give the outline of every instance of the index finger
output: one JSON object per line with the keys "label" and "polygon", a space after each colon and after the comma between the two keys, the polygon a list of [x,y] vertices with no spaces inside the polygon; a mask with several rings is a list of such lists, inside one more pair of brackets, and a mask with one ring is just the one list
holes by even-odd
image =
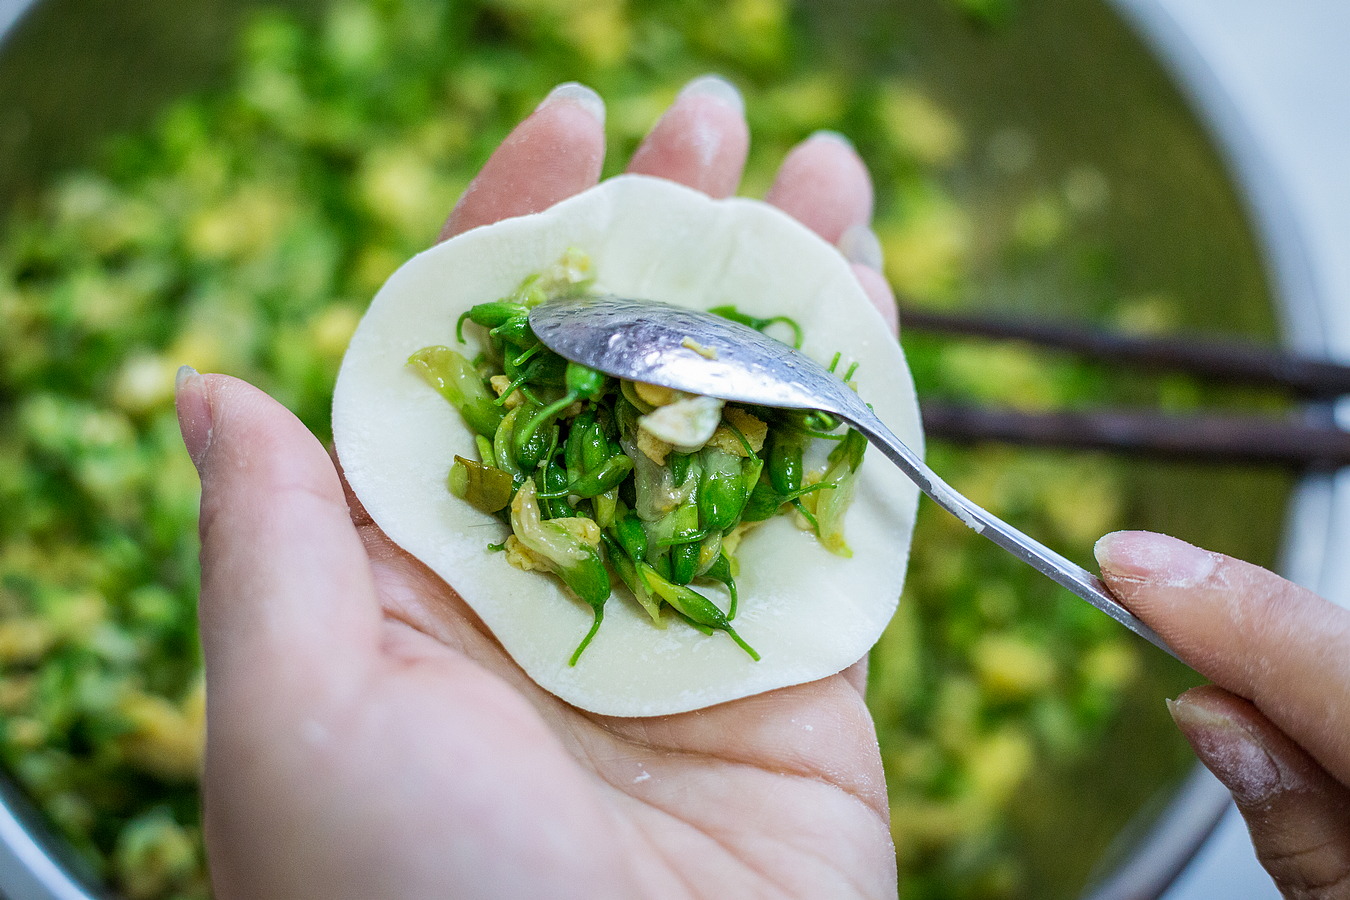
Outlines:
{"label": "index finger", "polygon": [[1197,548],[1174,538],[1145,532],[1120,532],[1102,538],[1095,549],[1106,585],[1132,611],[1158,632],[1186,662],[1217,684],[1247,699],[1343,783],[1350,783],[1350,750],[1344,730],[1350,715],[1350,613],[1258,566]]}

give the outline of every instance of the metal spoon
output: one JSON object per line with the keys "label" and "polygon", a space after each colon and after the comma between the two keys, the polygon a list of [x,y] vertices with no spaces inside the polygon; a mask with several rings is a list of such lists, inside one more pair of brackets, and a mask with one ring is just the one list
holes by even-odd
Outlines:
{"label": "metal spoon", "polygon": [[606,296],[554,301],[531,309],[529,323],[541,343],[562,356],[610,375],[737,402],[780,408],[813,409],[831,413],[852,424],[895,463],[923,492],[966,524],[1172,656],[1177,654],[1148,626],[1112,598],[1099,578],[994,516],[952,489],[899,440],[843,381],[800,352],[753,329],[714,315],[659,303]]}

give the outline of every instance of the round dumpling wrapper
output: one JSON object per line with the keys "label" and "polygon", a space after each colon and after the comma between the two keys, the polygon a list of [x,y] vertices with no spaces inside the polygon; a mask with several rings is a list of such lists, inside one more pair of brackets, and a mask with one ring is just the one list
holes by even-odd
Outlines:
{"label": "round dumpling wrapper", "polygon": [[[904,356],[837,250],[789,216],[765,203],[744,199],[716,200],[667,180],[622,175],[538,213],[474,229],[419,254],[395,272],[374,299],[352,339],[337,380],[333,410],[334,441],[348,481],[372,518],[394,542],[429,566],[462,596],[534,681],[570,704],[605,715],[646,716],[683,712],[835,674],[864,656],[894,613],[902,587],[919,493],[879,452],[868,452],[844,527],[852,558],[834,555],[786,516],[775,517],[749,533],[739,548],[737,632],[762,655],[757,663],[722,632],[706,636],[678,620],[659,630],[617,580],[600,630],[574,667],[568,660],[592,623],[592,611],[550,575],[519,570],[487,547],[508,535],[507,526],[450,494],[445,481],[456,454],[477,459],[473,435],[456,410],[406,365],[409,355],[428,345],[456,346],[455,322],[470,306],[507,296],[527,276],[547,268],[573,247],[590,255],[598,291],[704,309],[729,303],[754,316],[790,315],[803,326],[805,353],[824,362],[842,351],[841,371],[856,360],[859,391],[900,438],[920,453],[922,441],[915,391]],[[724,607],[727,599],[720,586],[702,591]],[[470,340],[466,357],[481,350]]]}

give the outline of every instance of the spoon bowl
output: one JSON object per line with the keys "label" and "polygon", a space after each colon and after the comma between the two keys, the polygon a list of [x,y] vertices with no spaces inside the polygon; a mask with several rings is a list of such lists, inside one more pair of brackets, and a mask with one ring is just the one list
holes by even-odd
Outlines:
{"label": "spoon bowl", "polygon": [[660,303],[606,295],[559,300],[532,308],[529,323],[541,343],[561,356],[609,375],[735,402],[779,408],[813,409],[833,414],[859,430],[929,497],[969,526],[1175,658],[1180,658],[1151,628],[1114,600],[1098,577],[1010,525],[955,491],[905,445],[843,380],[801,352],[754,329],[716,315]]}

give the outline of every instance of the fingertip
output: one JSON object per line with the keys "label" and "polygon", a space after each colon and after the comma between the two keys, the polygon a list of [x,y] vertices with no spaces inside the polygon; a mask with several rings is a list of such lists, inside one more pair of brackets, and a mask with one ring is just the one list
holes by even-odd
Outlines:
{"label": "fingertip", "polygon": [[1350,877],[1350,791],[1319,760],[1262,713],[1255,705],[1212,684],[1191,689],[1168,704],[1172,717],[1203,763],[1230,792],[1247,825],[1257,855],[1285,896],[1328,897],[1341,895],[1326,888],[1345,884]]}
{"label": "fingertip", "polygon": [[[228,375],[186,373],[176,397],[186,446],[193,457],[206,488],[213,477],[218,476],[226,482],[252,475],[256,469],[275,467],[287,472],[303,472],[331,482],[334,491],[340,489],[335,474],[321,463],[329,458],[319,441],[291,411],[263,391],[240,379]],[[270,477],[285,477],[270,470]]]}
{"label": "fingertip", "polygon": [[1263,734],[1263,729],[1253,727],[1253,717],[1264,720],[1251,704],[1213,685],[1208,685],[1186,691],[1175,700],[1167,700],[1169,713],[1200,759],[1241,803],[1258,803],[1281,782],[1281,773],[1271,752],[1285,749],[1266,746],[1270,735]]}
{"label": "fingertip", "polygon": [[[1181,658],[1224,690],[1252,703],[1252,716],[1268,717],[1272,727],[1290,736],[1339,778],[1350,781],[1350,755],[1344,752],[1336,709],[1350,709],[1350,677],[1346,677],[1350,630],[1350,613],[1263,568],[1201,549],[1166,535],[1125,530],[1104,536],[1094,547],[1105,584],[1116,597],[1158,633]],[[1187,702],[1198,703],[1204,699],[1208,707],[1173,704],[1174,715],[1214,708],[1213,697],[1200,693]]]}
{"label": "fingertip", "polygon": [[573,104],[596,121],[602,129],[606,121],[606,106],[602,97],[593,89],[579,82],[564,82],[551,90],[536,108],[536,112],[552,104]]}
{"label": "fingertip", "polygon": [[732,196],[739,185],[749,146],[749,129],[744,114],[744,102],[735,86],[721,76],[705,75],[690,81],[680,92],[671,106],[660,118],[638,148],[628,166],[628,172],[673,180],[717,198]]}
{"label": "fingertip", "polygon": [[729,80],[719,75],[710,73],[694,78],[682,87],[676,98],[676,104],[683,100],[700,97],[710,98],[733,110],[737,115],[744,116],[745,110],[744,98],[737,87]]}
{"label": "fingertip", "polygon": [[1094,553],[1104,578],[1108,583],[1139,586],[1144,585],[1168,588],[1190,588],[1201,584],[1214,575],[1221,556],[1166,535],[1141,531],[1120,531],[1103,536],[1094,546]]}
{"label": "fingertip", "polygon": [[182,365],[178,371],[175,382],[175,406],[184,443],[191,459],[200,472],[202,458],[209,447],[212,434],[210,404],[206,392],[206,379],[189,365]]}
{"label": "fingertip", "polygon": [[514,129],[491,156],[452,210],[437,240],[443,240],[479,226],[491,224],[502,219],[539,212],[598,183],[605,152],[605,103],[595,91],[577,82],[567,82],[553,89],[530,115]]}
{"label": "fingertip", "polygon": [[836,243],[839,250],[849,262],[871,269],[882,274],[884,265],[883,250],[878,237],[866,223],[858,223],[849,227],[841,234]]}
{"label": "fingertip", "polygon": [[765,199],[800,221],[832,244],[838,242],[850,227],[870,223],[873,206],[873,187],[867,167],[846,137],[834,131],[818,131],[792,149],[785,158]]}

